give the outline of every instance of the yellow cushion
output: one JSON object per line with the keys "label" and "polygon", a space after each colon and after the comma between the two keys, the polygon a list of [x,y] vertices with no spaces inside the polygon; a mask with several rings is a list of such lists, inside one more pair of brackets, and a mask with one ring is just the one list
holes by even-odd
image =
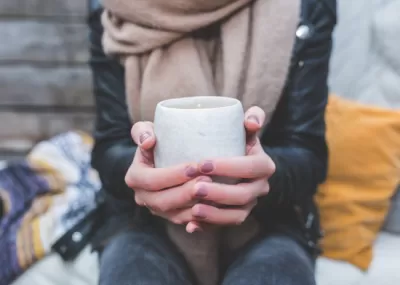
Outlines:
{"label": "yellow cushion", "polygon": [[389,110],[366,106],[341,98],[335,95],[330,95],[326,114],[327,132],[327,140],[329,148],[329,168],[327,182],[321,186],[316,196],[316,201],[319,206],[321,214],[321,222],[325,235],[321,242],[324,257],[350,262],[363,270],[367,270],[372,258],[372,245],[383,223],[389,208],[390,200],[400,180],[400,111]]}

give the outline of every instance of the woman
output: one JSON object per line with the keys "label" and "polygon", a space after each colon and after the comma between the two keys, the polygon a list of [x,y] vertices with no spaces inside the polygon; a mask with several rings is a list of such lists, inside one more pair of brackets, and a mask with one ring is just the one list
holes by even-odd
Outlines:
{"label": "woman", "polygon": [[[327,75],[332,42],[331,38],[336,19],[336,3],[332,0],[302,0],[298,11],[291,4],[285,7],[273,4],[291,2],[236,0],[212,1],[121,1],[105,0],[106,13],[99,5],[90,18],[92,67],[97,108],[96,143],[93,153],[93,165],[99,172],[107,197],[107,208],[105,212],[105,233],[101,242],[100,284],[196,284],[184,259],[164,233],[164,221],[188,225],[190,231],[202,230],[202,223],[225,225],[241,224],[250,215],[256,217],[263,230],[258,236],[225,258],[224,266],[221,270],[221,284],[232,285],[247,284],[314,284],[313,264],[319,252],[317,243],[320,236],[318,216],[313,200],[317,185],[325,179],[327,164],[324,115],[328,92]],[[172,88],[182,96],[216,89],[224,95],[225,88],[242,100],[247,108],[245,125],[248,135],[248,155],[234,160],[213,160],[158,170],[153,168],[152,149],[156,140],[150,121],[152,112],[160,94],[169,93]],[[199,191],[198,177],[217,175],[252,179],[233,188],[208,182],[205,193]],[[241,45],[241,41],[225,46],[226,40],[243,34],[253,44]],[[221,209],[197,202],[200,198],[232,207]],[[275,19],[264,27],[250,24],[270,19],[266,15]],[[241,71],[252,76],[235,76],[235,66],[245,67]],[[291,59],[284,65],[278,60],[274,63],[274,56]],[[195,74],[195,80],[188,84],[186,74]],[[253,55],[258,53],[270,56],[263,67],[264,58]],[[274,15],[287,15],[281,19],[288,25],[282,25]],[[281,31],[289,32],[294,22],[296,29],[291,33],[282,35]],[[242,48],[242,56],[228,57]],[[157,23],[146,28],[149,18]],[[281,41],[268,41],[268,35]],[[262,13],[254,8],[259,6],[265,8]],[[201,3],[208,7],[190,7]],[[236,23],[250,23],[246,28]],[[220,6],[214,8],[215,2],[221,2]],[[255,134],[261,130],[260,140]],[[274,83],[268,78],[279,78]],[[263,171],[254,171],[254,165]],[[268,89],[272,84],[276,90]],[[173,7],[175,2],[182,6]],[[256,40],[266,38],[266,42]]]}

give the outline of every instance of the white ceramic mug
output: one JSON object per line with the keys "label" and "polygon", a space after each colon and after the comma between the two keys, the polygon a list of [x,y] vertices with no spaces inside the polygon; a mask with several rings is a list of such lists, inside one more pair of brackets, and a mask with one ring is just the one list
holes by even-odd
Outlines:
{"label": "white ceramic mug", "polygon": [[220,157],[226,157],[241,156],[245,155],[245,141],[244,114],[243,107],[240,101],[233,98],[217,96],[202,96],[198,97],[186,97],[166,100],[157,104],[154,123],[154,129],[157,141],[155,149],[155,166],[158,168],[166,167],[182,163],[193,162]]}

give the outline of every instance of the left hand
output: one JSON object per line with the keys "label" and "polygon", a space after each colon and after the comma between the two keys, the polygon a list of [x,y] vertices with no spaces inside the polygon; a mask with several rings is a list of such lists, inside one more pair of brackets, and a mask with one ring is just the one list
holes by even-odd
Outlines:
{"label": "left hand", "polygon": [[[204,201],[211,202],[206,204],[200,203],[193,206],[191,211],[195,222],[190,222],[187,226],[187,231],[192,232],[200,229],[202,222],[219,225],[239,225],[245,221],[257,203],[258,198],[268,194],[269,190],[268,178],[275,172],[275,165],[272,160],[264,151],[257,135],[263,124],[265,119],[265,114],[263,110],[257,107],[252,107],[245,113],[245,126],[247,135],[246,148],[246,156],[229,158],[220,158],[202,162],[199,166],[201,173],[208,176],[218,176],[234,178],[247,181],[234,185],[229,185],[210,182],[197,182],[194,188],[193,197]],[[217,207],[214,205],[222,205],[228,207]]]}

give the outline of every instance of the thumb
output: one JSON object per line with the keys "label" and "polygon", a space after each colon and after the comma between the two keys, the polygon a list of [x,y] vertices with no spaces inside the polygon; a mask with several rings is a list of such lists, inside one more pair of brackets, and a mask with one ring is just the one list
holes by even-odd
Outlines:
{"label": "thumb", "polygon": [[154,132],[153,123],[149,122],[139,122],[134,124],[131,130],[131,135],[135,143],[143,150],[148,150],[152,149],[155,145],[156,141],[156,138]]}
{"label": "thumb", "polygon": [[256,106],[249,108],[245,114],[245,122],[244,122],[247,133],[250,135],[257,133],[260,130],[264,123],[265,119],[265,112],[260,108]]}

